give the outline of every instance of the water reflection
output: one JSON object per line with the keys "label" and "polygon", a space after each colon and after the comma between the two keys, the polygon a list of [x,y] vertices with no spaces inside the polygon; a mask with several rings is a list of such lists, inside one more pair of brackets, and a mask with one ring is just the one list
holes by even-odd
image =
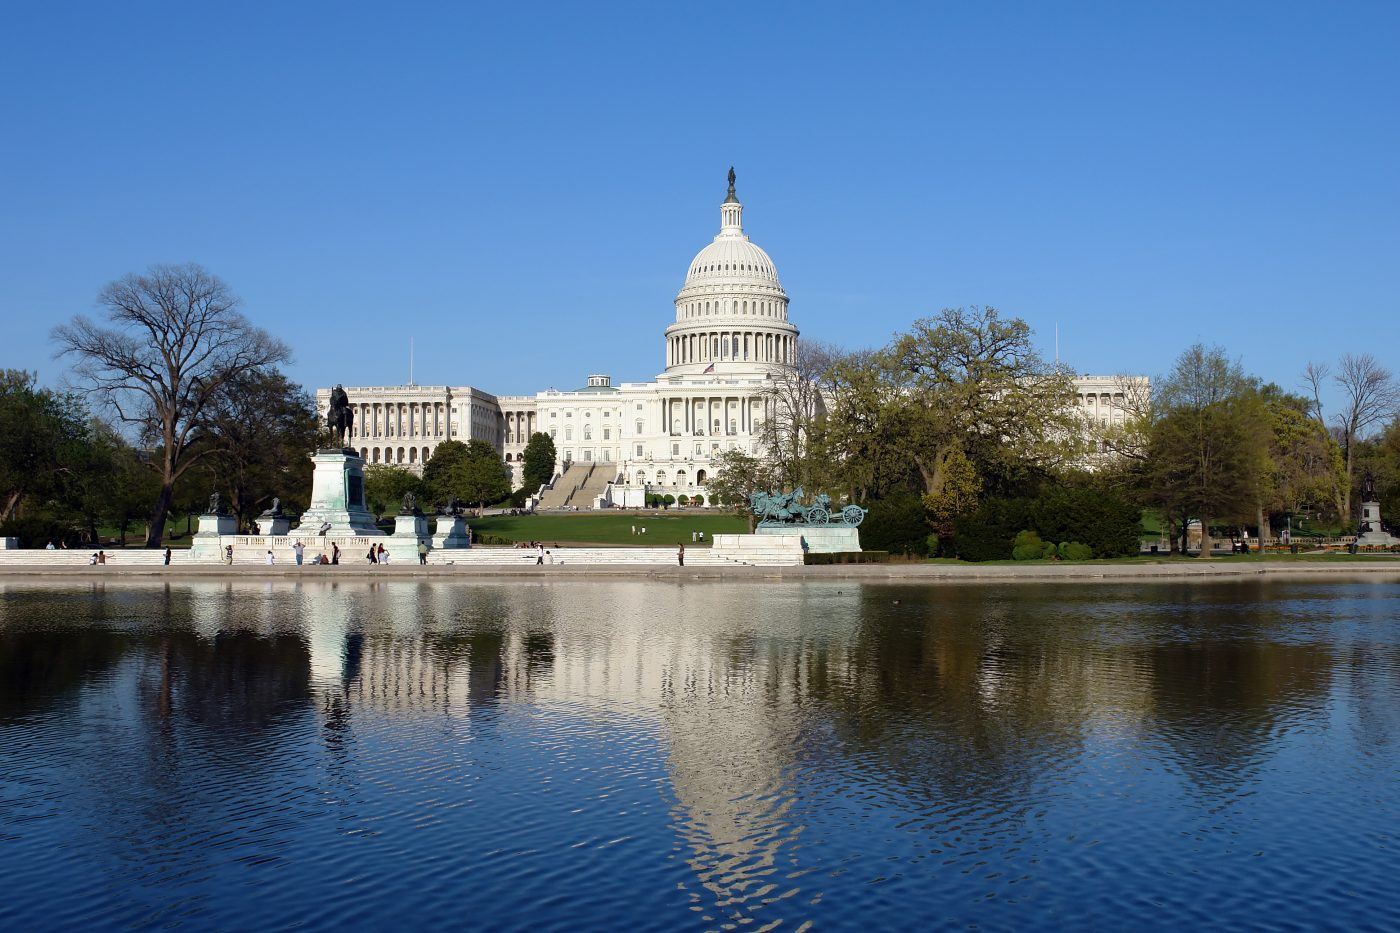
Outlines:
{"label": "water reflection", "polygon": [[[1400,587],[1236,584],[1142,588],[983,588],[618,582],[496,585],[266,581],[0,588],[0,759],[14,778],[0,798],[0,821],[33,827],[5,837],[21,852],[78,831],[93,844],[49,863],[13,866],[18,883],[92,872],[94,858],[125,866],[140,895],[97,897],[94,881],[75,881],[71,920],[143,923],[151,902],[179,892],[204,922],[258,919],[233,913],[219,884],[228,865],[279,865],[261,909],[317,926],[326,916],[298,913],[306,891],[341,886],[361,917],[430,917],[447,905],[479,901],[517,920],[584,916],[655,926],[821,921],[910,926],[909,903],[936,906],[946,921],[1023,925],[1097,894],[1090,920],[1150,923],[1143,886],[1180,918],[1229,908],[1238,890],[1193,879],[1162,885],[1162,872],[1190,875],[1193,857],[1171,835],[1221,829],[1220,807],[1233,808],[1235,836],[1261,833],[1251,797],[1276,800],[1325,789],[1308,783],[1341,773],[1359,789],[1332,813],[1352,813],[1359,823],[1333,851],[1364,895],[1378,867],[1364,825],[1395,759],[1397,637],[1390,622]],[[1115,880],[1051,878],[1062,861],[1081,859],[1081,836],[1098,846]],[[1335,911],[1324,895],[1278,891],[1281,908]],[[1326,763],[1309,776],[1292,762],[1304,748]],[[394,858],[398,874],[367,881],[368,865]],[[21,903],[14,920],[39,916]]]}

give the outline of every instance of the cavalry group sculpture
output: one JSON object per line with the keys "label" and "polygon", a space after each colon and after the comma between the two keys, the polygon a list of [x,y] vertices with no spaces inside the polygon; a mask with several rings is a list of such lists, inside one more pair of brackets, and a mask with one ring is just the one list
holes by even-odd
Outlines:
{"label": "cavalry group sculpture", "polygon": [[798,524],[812,526],[860,526],[867,511],[858,505],[851,504],[841,507],[834,515],[829,495],[824,493],[817,495],[810,504],[804,504],[800,501],[804,492],[801,486],[789,493],[775,492],[756,492],[750,495],[750,506],[761,525]]}

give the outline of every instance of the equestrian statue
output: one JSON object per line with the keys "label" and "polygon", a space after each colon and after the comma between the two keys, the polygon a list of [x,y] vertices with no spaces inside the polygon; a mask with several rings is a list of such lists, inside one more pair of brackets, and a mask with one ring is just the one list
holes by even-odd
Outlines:
{"label": "equestrian statue", "polygon": [[342,385],[338,384],[331,391],[327,417],[327,425],[335,435],[337,445],[341,448],[345,447],[346,438],[352,427],[354,419],[354,413],[351,407],[346,393]]}

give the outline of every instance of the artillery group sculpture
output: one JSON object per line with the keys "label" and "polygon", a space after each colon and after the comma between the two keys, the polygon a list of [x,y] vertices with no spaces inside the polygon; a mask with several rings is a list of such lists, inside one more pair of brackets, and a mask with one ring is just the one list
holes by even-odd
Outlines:
{"label": "artillery group sculpture", "polygon": [[849,504],[833,512],[830,496],[824,493],[816,495],[808,505],[801,502],[804,492],[800,486],[789,493],[784,493],[779,490],[769,493],[760,491],[750,494],[750,505],[761,526],[797,525],[814,526],[838,526],[855,527],[861,525],[867,510],[857,505]]}

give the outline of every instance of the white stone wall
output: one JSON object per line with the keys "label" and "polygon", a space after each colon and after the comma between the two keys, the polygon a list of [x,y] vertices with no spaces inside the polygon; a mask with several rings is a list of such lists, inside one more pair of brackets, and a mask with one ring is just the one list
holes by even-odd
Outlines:
{"label": "white stone wall", "polygon": [[[502,445],[498,402],[495,396],[469,386],[353,386],[344,388],[355,416],[345,445],[355,449],[368,464],[394,464],[419,472],[438,444],[447,440],[485,440],[501,451]],[[318,417],[324,424],[331,389],[322,387],[316,394]]]}

